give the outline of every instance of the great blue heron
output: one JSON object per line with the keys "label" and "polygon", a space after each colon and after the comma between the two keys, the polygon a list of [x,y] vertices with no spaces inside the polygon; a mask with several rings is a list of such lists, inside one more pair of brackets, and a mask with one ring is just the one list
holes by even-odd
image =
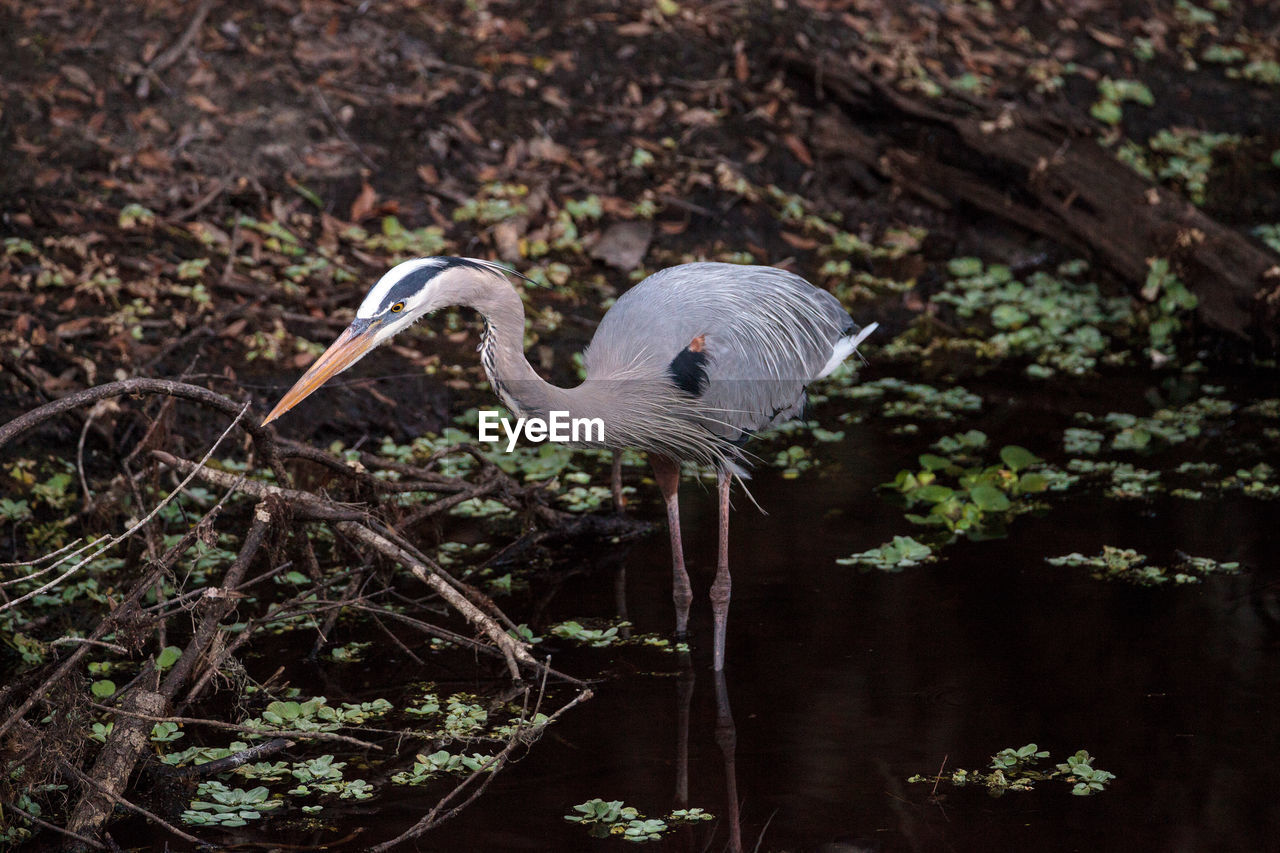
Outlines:
{"label": "great blue heron", "polygon": [[451,257],[435,257],[401,262],[375,284],[357,310],[355,320],[295,384],[263,422],[271,422],[371,350],[432,311],[455,305],[476,309],[486,322],[480,350],[484,370],[502,402],[517,416],[548,419],[556,411],[575,419],[600,419],[604,439],[591,444],[616,450],[631,448],[646,452],[665,500],[671,542],[677,635],[686,634],[692,592],[683,557],[677,495],[682,461],[714,467],[718,475],[719,547],[717,573],[710,592],[714,621],[714,669],[722,670],[731,582],[728,561],[728,528],[731,480],[744,476],[742,444],[755,432],[796,416],[804,409],[805,385],[834,371],[878,325],[858,326],[834,297],[792,273],[772,267],[693,262],[656,272],[625,292],[605,314],[585,354],[586,379],[575,388],[560,388],[541,379],[522,352],[526,313],[521,298],[506,276],[513,271],[489,261]]}

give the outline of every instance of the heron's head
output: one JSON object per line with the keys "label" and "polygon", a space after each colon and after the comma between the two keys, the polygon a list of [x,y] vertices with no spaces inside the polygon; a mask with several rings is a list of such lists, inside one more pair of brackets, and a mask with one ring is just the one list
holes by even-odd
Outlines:
{"label": "heron's head", "polygon": [[432,257],[403,262],[390,270],[372,287],[357,310],[355,320],[314,363],[277,404],[264,421],[264,425],[276,419],[307,397],[329,379],[348,368],[375,347],[412,325],[423,316],[448,305],[474,304],[477,290],[487,278],[512,271],[490,261],[452,257]]}

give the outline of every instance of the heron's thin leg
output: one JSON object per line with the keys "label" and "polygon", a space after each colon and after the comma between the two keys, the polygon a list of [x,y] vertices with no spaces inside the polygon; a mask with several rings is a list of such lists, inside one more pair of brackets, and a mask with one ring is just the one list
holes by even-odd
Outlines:
{"label": "heron's thin leg", "polygon": [[693,596],[691,586],[684,562],[681,536],[678,497],[680,464],[663,456],[651,455],[650,461],[655,473],[655,478],[662,492],[666,505],[671,543],[673,571],[673,597],[676,613],[676,635],[682,638],[687,634],[688,616]]}
{"label": "heron's thin leg", "polygon": [[622,490],[622,452],[614,449],[612,458],[611,481],[611,488],[614,512],[621,513],[626,509],[626,502]]}
{"label": "heron's thin leg", "polygon": [[714,670],[720,672],[724,666],[726,629],[731,590],[731,580],[728,561],[728,545],[731,475],[727,472],[721,470],[718,481],[719,503],[719,541],[717,571],[710,592],[714,624]]}

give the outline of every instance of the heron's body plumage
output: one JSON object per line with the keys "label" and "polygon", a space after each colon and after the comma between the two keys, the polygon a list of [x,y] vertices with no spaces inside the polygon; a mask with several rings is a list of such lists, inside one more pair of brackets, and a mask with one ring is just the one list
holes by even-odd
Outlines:
{"label": "heron's body plumage", "polygon": [[585,354],[587,383],[620,378],[661,378],[673,384],[678,372],[672,369],[696,340],[703,380],[696,394],[688,386],[672,403],[694,423],[720,440],[738,444],[757,431],[799,415],[805,404],[804,387],[822,374],[839,342],[860,330],[835,297],[792,273],[772,267],[703,262],[669,268],[649,276],[622,295],[603,318]]}
{"label": "heron's body plumage", "polygon": [[[694,262],[656,272],[625,292],[604,315],[584,356],[587,376],[576,388],[561,388],[545,381],[530,365],[523,351],[525,316],[523,301],[506,276],[510,271],[490,261],[461,258],[425,258],[398,264],[371,288],[348,329],[329,347],[267,416],[269,423],[371,350],[433,311],[453,304],[473,308],[485,318],[480,361],[498,397],[516,416],[548,418],[562,412],[572,419],[599,419],[604,435],[598,446],[647,452],[665,500],[672,539],[673,595],[677,610],[677,634],[684,635],[692,592],[683,561],[677,496],[681,462],[689,461],[717,468],[720,505],[720,554],[711,594],[715,629],[714,667],[722,669],[730,586],[727,554],[731,478],[744,476],[742,445],[753,433],[801,414],[807,384],[833,371],[876,326],[859,327],[834,297],[794,274],[771,267]],[[615,455],[615,501],[621,493],[619,457]]]}

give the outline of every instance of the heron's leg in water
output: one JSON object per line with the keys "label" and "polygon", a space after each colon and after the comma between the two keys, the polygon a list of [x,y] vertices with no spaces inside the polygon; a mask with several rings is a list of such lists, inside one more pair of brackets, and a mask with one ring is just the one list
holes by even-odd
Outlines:
{"label": "heron's leg in water", "polygon": [[673,597],[676,613],[676,634],[682,638],[687,634],[688,616],[693,596],[689,579],[684,562],[680,526],[678,495],[680,464],[663,456],[651,455],[650,461],[655,473],[655,478],[662,492],[666,505],[671,544],[673,571]]}
{"label": "heron's leg in water", "polygon": [[731,580],[728,559],[728,543],[731,475],[723,470],[719,475],[718,483],[719,501],[719,539],[717,572],[710,591],[714,624],[714,669],[717,673],[724,668],[726,629],[731,590]]}
{"label": "heron's leg in water", "polygon": [[611,488],[614,512],[621,513],[626,509],[626,502],[622,490],[622,452],[614,449],[613,453],[611,475]]}

